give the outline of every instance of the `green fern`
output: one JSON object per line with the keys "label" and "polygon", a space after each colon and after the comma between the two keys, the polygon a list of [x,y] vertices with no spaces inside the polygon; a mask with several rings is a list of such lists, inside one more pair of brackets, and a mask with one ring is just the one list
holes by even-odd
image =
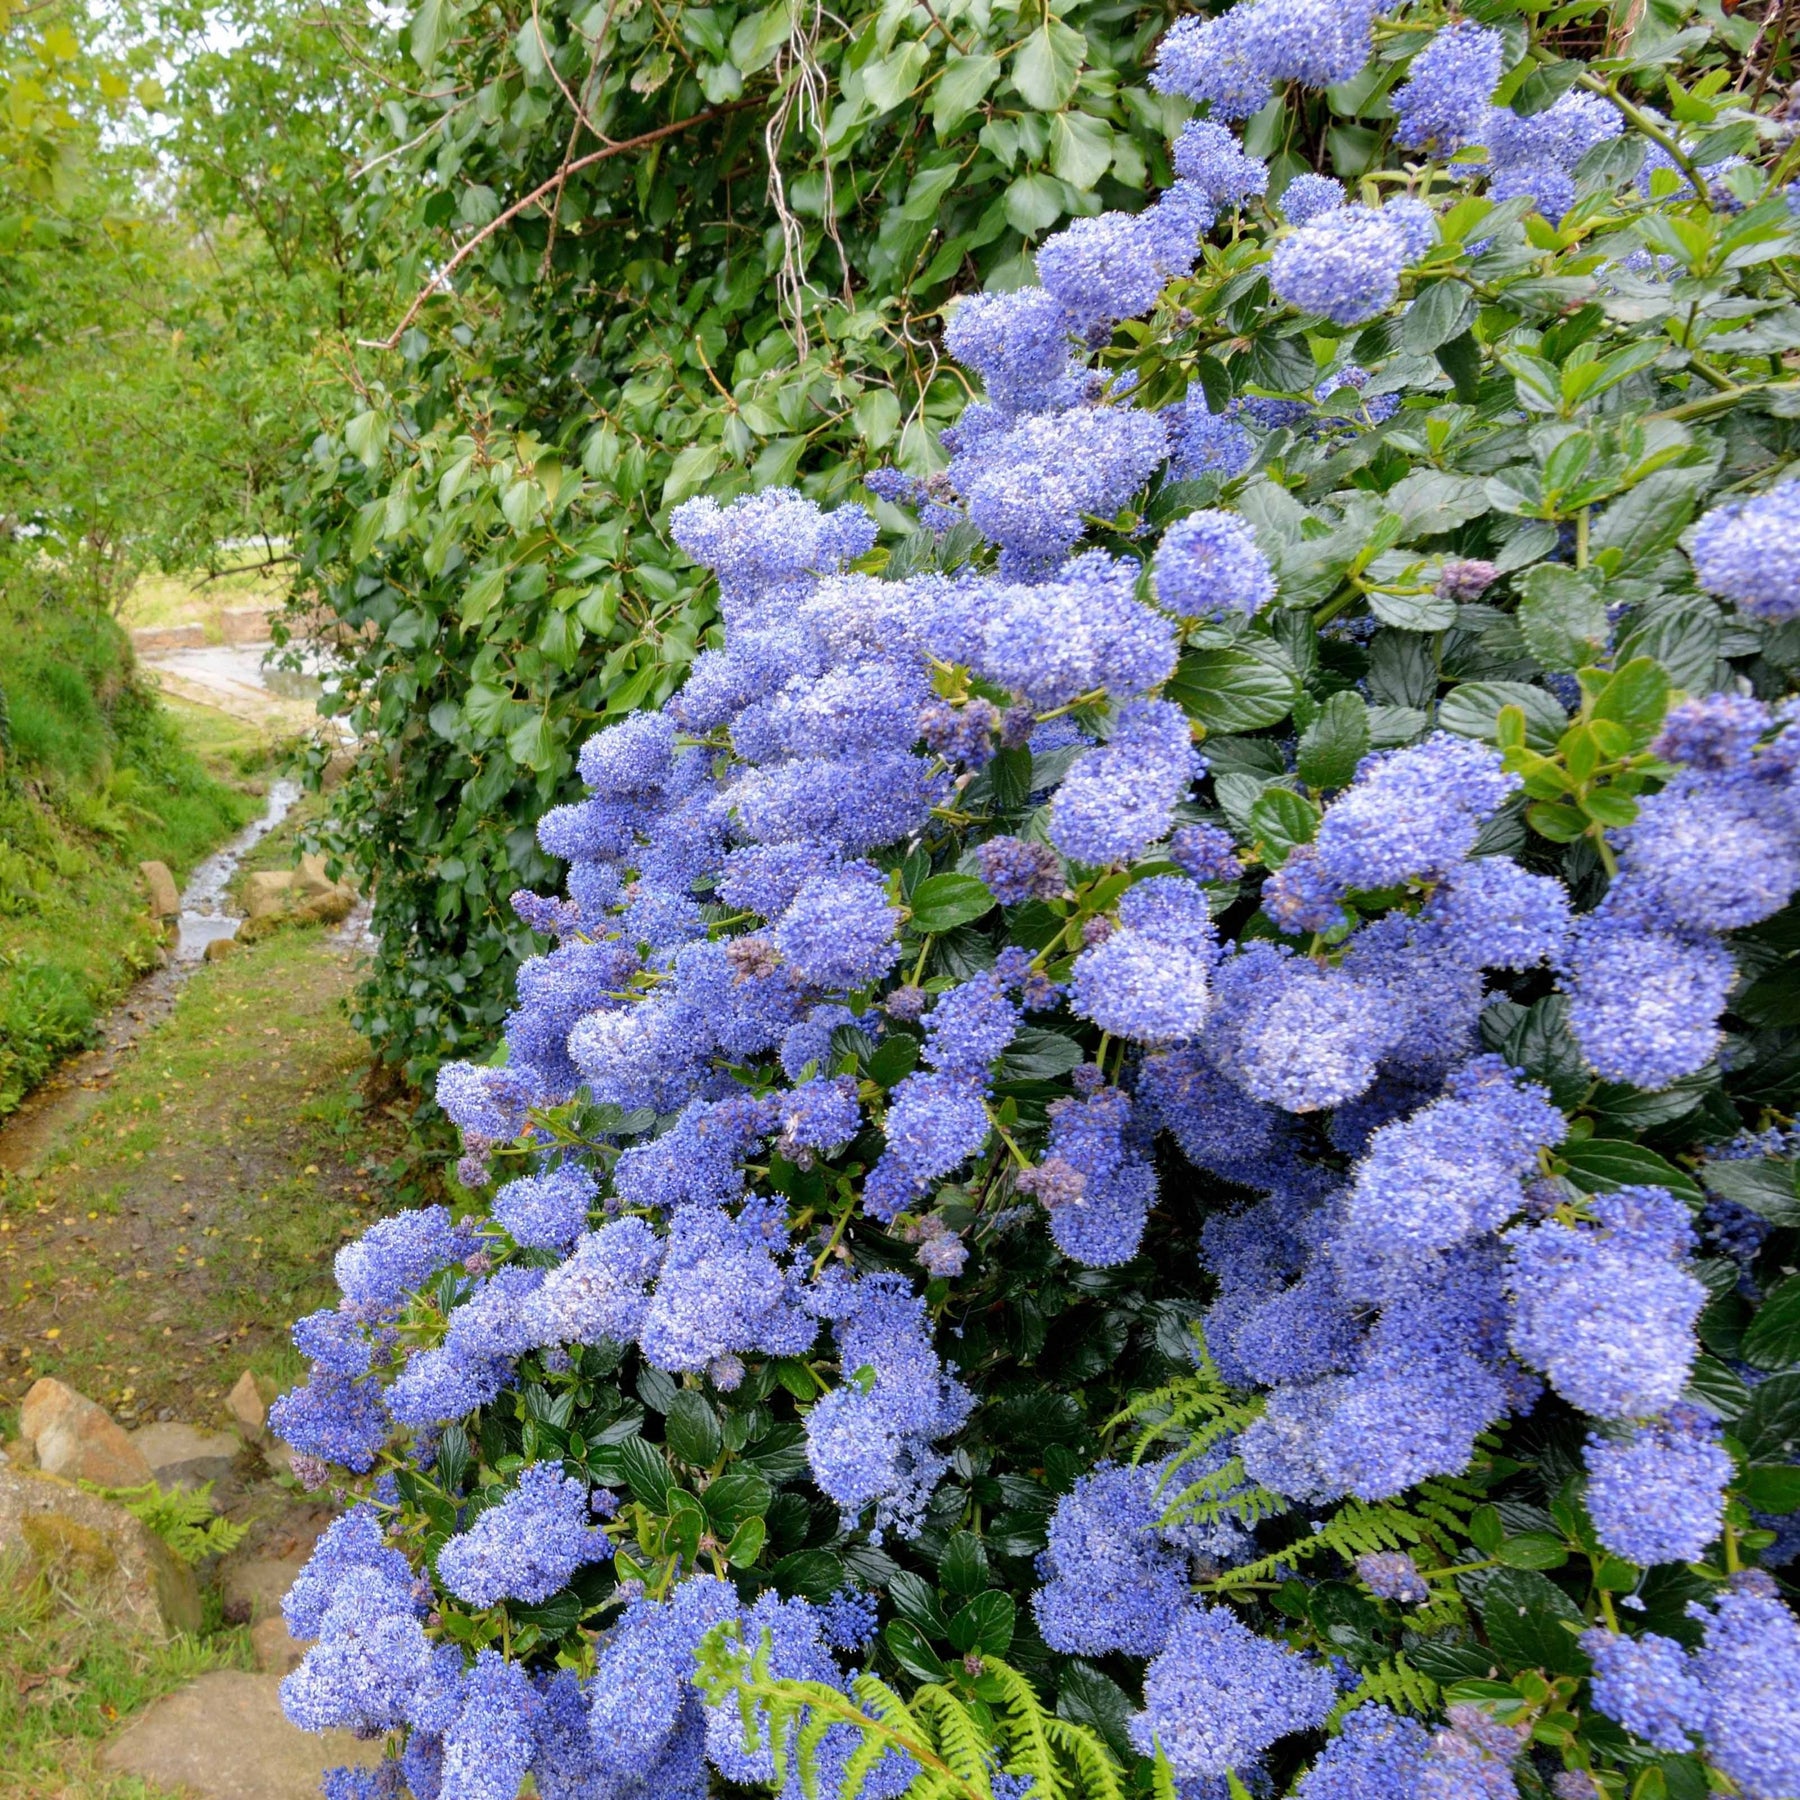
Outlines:
{"label": "green fern", "polygon": [[204,1483],[191,1490],[163,1489],[154,1480],[135,1488],[109,1489],[84,1481],[81,1487],[120,1504],[185,1562],[194,1565],[210,1555],[230,1553],[241,1542],[249,1528],[214,1513],[211,1502],[212,1482]]}
{"label": "green fern", "polygon": [[924,1684],[908,1700],[873,1674],[855,1678],[850,1696],[826,1684],[775,1677],[768,1666],[772,1640],[766,1630],[754,1650],[745,1645],[735,1621],[711,1631],[699,1649],[697,1678],[712,1705],[737,1700],[749,1750],[766,1742],[772,1754],[771,1788],[785,1787],[792,1767],[808,1800],[820,1795],[819,1752],[828,1732],[848,1724],[862,1739],[847,1761],[840,1800],[859,1800],[871,1771],[890,1750],[905,1752],[920,1768],[905,1800],[993,1800],[992,1777],[1002,1769],[1031,1779],[1030,1800],[1126,1800],[1123,1773],[1103,1739],[1089,1729],[1048,1712],[1027,1677],[996,1657],[982,1657],[982,1674],[999,1691],[997,1708],[939,1683]]}
{"label": "green fern", "polygon": [[1253,1562],[1237,1565],[1219,1578],[1219,1586],[1267,1581],[1286,1568],[1330,1550],[1348,1563],[1363,1555],[1379,1551],[1410,1550],[1427,1545],[1439,1550],[1448,1548],[1442,1526],[1393,1502],[1368,1503],[1352,1500],[1337,1509],[1314,1533]]}
{"label": "green fern", "polygon": [[1333,1709],[1327,1724],[1332,1728],[1350,1711],[1367,1701],[1378,1701],[1396,1710],[1421,1715],[1432,1712],[1439,1701],[1439,1687],[1432,1678],[1408,1664],[1403,1654],[1397,1653],[1392,1659],[1362,1672],[1359,1685],[1341,1698]]}
{"label": "green fern", "polygon": [[1250,1527],[1289,1508],[1287,1499],[1247,1480],[1242,1463],[1235,1457],[1188,1484],[1177,1486],[1177,1476],[1224,1439],[1237,1436],[1261,1414],[1261,1400],[1236,1396],[1223,1380],[1207,1348],[1201,1326],[1193,1322],[1197,1367],[1162,1387],[1137,1396],[1106,1425],[1108,1434],[1127,1424],[1140,1424],[1130,1462],[1138,1466],[1170,1442],[1177,1444],[1160,1480],[1162,1492],[1175,1487],[1160,1524],[1212,1523],[1227,1515]]}

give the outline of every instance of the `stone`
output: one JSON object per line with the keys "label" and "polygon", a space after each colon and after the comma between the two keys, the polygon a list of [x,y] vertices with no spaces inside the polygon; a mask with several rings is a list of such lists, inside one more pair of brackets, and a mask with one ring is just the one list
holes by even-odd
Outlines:
{"label": "stone", "polygon": [[324,854],[315,852],[303,855],[295,871],[295,887],[308,895],[332,893],[339,885],[326,873]]}
{"label": "stone", "polygon": [[169,868],[161,860],[148,860],[139,863],[139,870],[148,890],[151,915],[160,920],[178,917],[181,909],[179,891]]}
{"label": "stone", "polygon": [[202,960],[207,963],[213,963],[221,961],[234,950],[236,939],[228,936],[209,940],[202,954]]}
{"label": "stone", "polygon": [[253,1373],[245,1368],[225,1399],[226,1412],[249,1443],[259,1442],[264,1434],[267,1415],[266,1405]]}
{"label": "stone", "polygon": [[205,1432],[182,1422],[155,1422],[130,1433],[131,1440],[146,1459],[159,1486],[187,1490],[228,1478],[241,1448],[237,1435],[229,1432]]}
{"label": "stone", "polygon": [[357,897],[352,889],[337,885],[323,894],[314,895],[295,907],[289,917],[296,924],[337,924],[346,919],[355,908]]}
{"label": "stone", "polygon": [[232,1670],[211,1670],[141,1713],[102,1751],[100,1761],[107,1770],[138,1777],[155,1789],[186,1789],[201,1800],[316,1800],[322,1773],[339,1765],[373,1766],[381,1760],[382,1744],[360,1742],[346,1732],[304,1733],[289,1723],[281,1709],[278,1677]]}
{"label": "stone", "polygon": [[225,642],[232,645],[266,643],[270,640],[270,608],[255,606],[222,609],[219,614],[220,629]]}
{"label": "stone", "polygon": [[0,1559],[20,1555],[37,1569],[81,1576],[84,1603],[98,1609],[127,1629],[161,1639],[175,1632],[198,1633],[202,1623],[201,1602],[194,1574],[167,1546],[121,1506],[46,1474],[0,1468]]}
{"label": "stone", "polygon": [[19,1407],[20,1436],[32,1445],[38,1466],[47,1473],[110,1488],[139,1487],[153,1478],[150,1465],[126,1432],[98,1405],[54,1378],[36,1380]]}
{"label": "stone", "polygon": [[291,870],[265,870],[250,874],[245,880],[243,890],[243,905],[246,918],[251,921],[258,921],[278,915],[287,910],[295,883],[295,872]]}
{"label": "stone", "polygon": [[170,626],[134,628],[130,633],[134,650],[141,655],[152,655],[172,650],[204,647],[206,643],[205,625],[195,620]]}
{"label": "stone", "polygon": [[311,1642],[294,1639],[289,1632],[284,1618],[279,1613],[263,1618],[250,1632],[252,1649],[258,1668],[265,1673],[283,1677],[301,1662]]}

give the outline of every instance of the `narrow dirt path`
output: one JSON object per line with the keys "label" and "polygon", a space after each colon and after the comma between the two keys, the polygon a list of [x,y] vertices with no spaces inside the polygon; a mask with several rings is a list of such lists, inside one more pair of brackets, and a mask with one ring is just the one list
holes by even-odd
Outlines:
{"label": "narrow dirt path", "polygon": [[397,1121],[365,1112],[357,1086],[367,1058],[340,1005],[354,983],[354,953],[317,929],[280,934],[197,970],[162,1017],[108,1064],[94,1062],[77,1102],[37,1112],[0,1131],[0,1403],[14,1403],[37,1376],[53,1373],[107,1407],[128,1426],[164,1412],[205,1423],[244,1366],[285,1383],[298,1366],[286,1338],[293,1317],[329,1297],[331,1254],[375,1214],[383,1171],[404,1133]]}

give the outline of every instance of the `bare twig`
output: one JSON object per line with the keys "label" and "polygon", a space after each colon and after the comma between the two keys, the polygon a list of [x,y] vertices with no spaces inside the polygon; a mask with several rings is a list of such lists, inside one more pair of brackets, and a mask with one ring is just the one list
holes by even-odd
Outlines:
{"label": "bare twig", "polygon": [[510,221],[555,190],[559,192],[570,176],[613,156],[645,147],[697,125],[763,104],[760,99],[747,99],[716,107],[626,140],[618,141],[561,166],[555,174],[505,210],[458,247],[447,262],[415,298],[389,337],[382,340],[357,340],[359,347],[381,350],[395,350],[403,334],[433,294],[445,286],[450,277],[479,245]]}

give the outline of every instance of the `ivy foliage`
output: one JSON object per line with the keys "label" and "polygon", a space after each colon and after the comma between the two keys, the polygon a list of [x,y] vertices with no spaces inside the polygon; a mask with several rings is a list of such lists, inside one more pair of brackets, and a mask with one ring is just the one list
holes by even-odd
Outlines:
{"label": "ivy foliage", "polygon": [[1031,280],[1029,247],[1067,218],[1140,205],[1169,177],[1167,136],[1186,109],[1146,87],[1147,50],[1167,21],[1160,7],[854,4],[831,16],[814,6],[469,6],[425,0],[404,33],[414,72],[371,122],[358,232],[420,290],[457,257],[453,275],[372,358],[342,419],[313,442],[288,498],[303,550],[302,590],[354,631],[340,709],[368,746],[337,792],[333,847],[375,876],[381,949],[357,1019],[382,1054],[422,1082],[441,1060],[492,1043],[518,960],[537,946],[506,909],[511,891],[555,879],[529,828],[545,809],[575,794],[574,749],[600,722],[664,701],[716,624],[705,582],[667,537],[669,510],[702,488],[722,496],[786,482],[836,501],[889,458],[924,472],[942,464],[935,433],[962,409],[969,387],[938,351],[943,305],[959,291]]}

